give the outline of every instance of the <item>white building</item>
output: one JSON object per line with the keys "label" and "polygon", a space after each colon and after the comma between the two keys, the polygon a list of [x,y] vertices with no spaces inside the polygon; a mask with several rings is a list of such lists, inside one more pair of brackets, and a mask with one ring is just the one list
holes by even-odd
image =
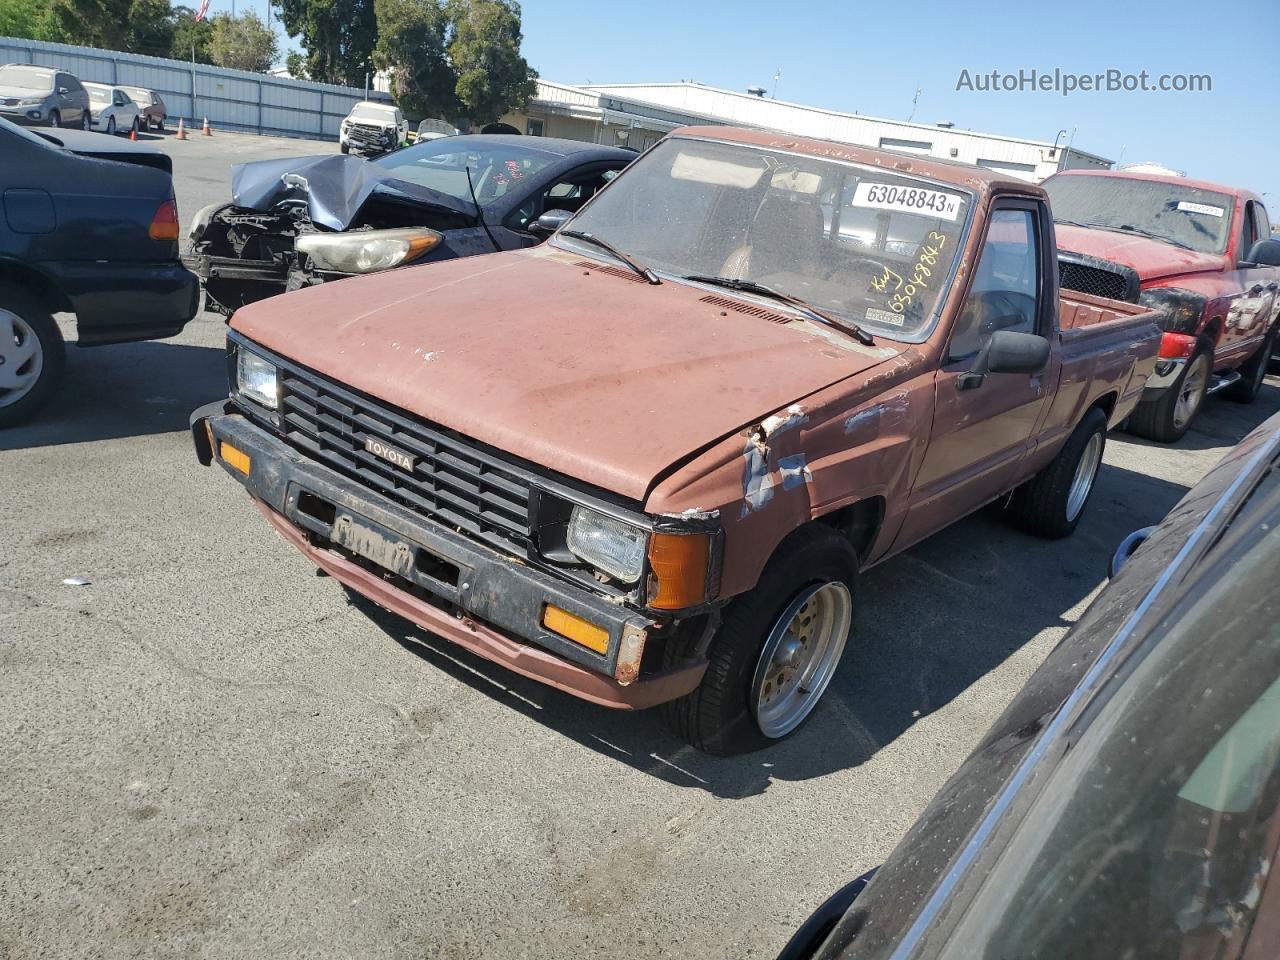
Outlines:
{"label": "white building", "polygon": [[643,150],[675,127],[693,124],[723,124],[777,130],[798,135],[951,159],[988,168],[1036,182],[1058,171],[1073,168],[1109,168],[1113,161],[1058,142],[1025,139],[958,129],[950,124],[931,125],[883,119],[823,109],[688,82],[647,84],[597,84],[574,86],[538,80],[538,92],[525,112],[509,114],[501,119],[525,133],[623,145]]}

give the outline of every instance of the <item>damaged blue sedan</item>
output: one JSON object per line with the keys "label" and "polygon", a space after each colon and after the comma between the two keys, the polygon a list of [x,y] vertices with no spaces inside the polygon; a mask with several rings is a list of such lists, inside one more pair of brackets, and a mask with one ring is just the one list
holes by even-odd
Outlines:
{"label": "damaged blue sedan", "polygon": [[203,279],[207,307],[228,316],[241,306],[280,293],[345,277],[403,266],[532,246],[542,241],[637,156],[633,151],[576,141],[504,135],[442,137],[368,161],[353,156],[331,155],[245,163],[233,168],[231,202],[208,205],[195,215],[189,231],[190,248],[183,261]]}

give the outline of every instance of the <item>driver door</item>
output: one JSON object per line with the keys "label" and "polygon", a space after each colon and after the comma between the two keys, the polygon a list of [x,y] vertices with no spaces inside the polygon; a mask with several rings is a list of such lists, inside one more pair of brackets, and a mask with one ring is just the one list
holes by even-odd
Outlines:
{"label": "driver door", "polygon": [[931,439],[913,486],[908,513],[896,548],[916,541],[999,496],[1015,482],[1021,461],[1026,456],[1057,374],[1058,353],[1055,349],[1045,370],[1035,374],[987,374],[977,386],[967,385],[963,379],[994,332],[1001,329],[1048,336],[1054,331],[1057,305],[1053,246],[1044,205],[1036,201],[998,200],[988,220],[982,249],[964,305],[954,321],[943,363],[935,378],[935,408]]}

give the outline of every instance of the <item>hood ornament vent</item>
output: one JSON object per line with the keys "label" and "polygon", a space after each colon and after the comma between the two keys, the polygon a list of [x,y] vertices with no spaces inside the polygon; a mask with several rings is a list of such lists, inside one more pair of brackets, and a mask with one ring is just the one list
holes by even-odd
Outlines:
{"label": "hood ornament vent", "polygon": [[761,307],[749,304],[729,298],[712,295],[700,297],[700,302],[709,304],[770,321],[770,322],[784,324],[792,322],[795,318],[777,313]]}
{"label": "hood ornament vent", "polygon": [[648,283],[646,279],[626,268],[600,264],[585,260],[576,261],[574,265],[582,268],[606,274],[635,282]]}

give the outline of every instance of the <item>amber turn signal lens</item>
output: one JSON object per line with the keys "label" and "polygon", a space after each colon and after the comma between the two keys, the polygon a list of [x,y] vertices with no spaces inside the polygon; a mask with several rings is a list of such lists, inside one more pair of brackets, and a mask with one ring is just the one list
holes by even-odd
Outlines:
{"label": "amber turn signal lens", "polygon": [[179,235],[179,226],[178,215],[175,201],[171,199],[166,201],[157,209],[149,228],[149,236],[154,240],[177,240]]}
{"label": "amber turn signal lens", "polygon": [[568,612],[549,604],[544,607],[543,624],[550,631],[603,655],[608,651],[609,635],[608,631]]}
{"label": "amber turn signal lens", "polygon": [[711,536],[705,533],[673,534],[655,532],[650,540],[649,551],[650,570],[657,588],[649,598],[649,606],[658,609],[680,609],[701,604],[707,600],[707,579],[710,562]]}
{"label": "amber turn signal lens", "polygon": [[223,440],[219,446],[219,455],[222,460],[246,476],[249,476],[251,460],[248,455]]}

